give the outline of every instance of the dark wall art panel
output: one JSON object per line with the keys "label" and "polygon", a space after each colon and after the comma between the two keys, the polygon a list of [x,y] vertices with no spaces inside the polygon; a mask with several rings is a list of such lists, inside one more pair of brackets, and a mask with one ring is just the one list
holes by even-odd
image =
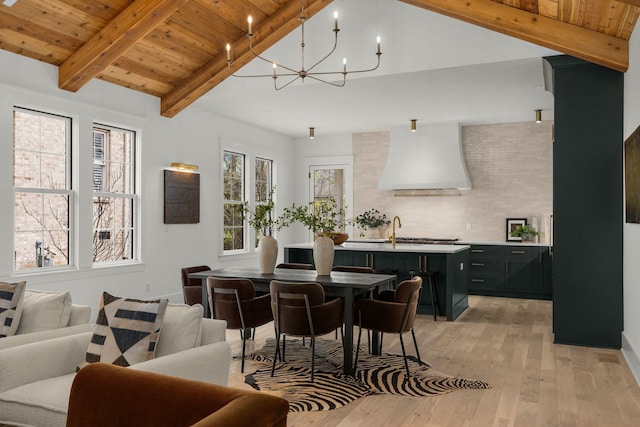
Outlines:
{"label": "dark wall art panel", "polygon": [[625,187],[626,223],[640,223],[640,126],[629,137],[625,142]]}
{"label": "dark wall art panel", "polygon": [[199,201],[200,189],[200,174],[194,173],[164,170],[164,224],[192,224],[199,223],[200,215],[200,205]]}

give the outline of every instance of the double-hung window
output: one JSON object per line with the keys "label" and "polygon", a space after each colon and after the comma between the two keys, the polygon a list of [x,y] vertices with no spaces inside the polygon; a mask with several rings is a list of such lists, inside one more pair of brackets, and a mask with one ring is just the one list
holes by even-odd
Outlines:
{"label": "double-hung window", "polygon": [[[273,161],[266,159],[257,157],[255,160],[255,207],[268,205],[267,204],[272,200],[273,196],[272,192],[273,190],[272,175]],[[272,236],[275,231],[272,226],[268,226],[266,230],[256,230],[255,243],[256,247],[261,237],[265,235]],[[268,214],[270,220],[275,213],[271,210]]]}
{"label": "double-hung window", "polygon": [[135,221],[137,209],[135,174],[135,144],[136,136],[134,131],[95,124],[93,130],[93,263],[110,263],[135,259],[134,245],[135,241]]}
{"label": "double-hung window", "polygon": [[268,159],[251,155],[225,150],[223,154],[223,253],[228,254],[253,251],[257,246],[259,239],[265,235],[273,235],[274,231],[271,226],[263,230],[256,230],[255,237],[251,232],[244,209],[254,212],[262,206],[269,204],[273,199],[273,161]]}
{"label": "double-hung window", "polygon": [[244,218],[244,205],[246,200],[245,189],[245,155],[228,151],[223,151],[223,210],[223,249],[225,252],[230,251],[240,251],[245,249],[246,222]]}
{"label": "double-hung window", "polygon": [[13,175],[14,197],[14,267],[16,271],[28,269],[72,265],[70,214],[73,210],[74,198],[71,183],[71,118],[30,110],[15,108],[13,117],[14,121],[14,166]]}

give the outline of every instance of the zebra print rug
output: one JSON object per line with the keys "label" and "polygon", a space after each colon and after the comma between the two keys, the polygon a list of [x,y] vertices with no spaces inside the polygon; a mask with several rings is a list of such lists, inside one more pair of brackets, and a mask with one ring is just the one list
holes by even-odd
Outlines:
{"label": "zebra print rug", "polygon": [[378,394],[388,394],[408,396],[434,396],[462,389],[486,389],[491,387],[487,382],[447,376],[433,371],[427,363],[419,364],[416,358],[410,356],[409,366],[412,376],[407,380],[402,354],[369,355],[365,345],[360,348],[356,377],[347,376],[342,373],[342,344],[338,341],[317,339],[316,344],[316,353],[314,383],[311,382],[311,350],[309,346],[303,346],[302,341],[289,338],[286,345],[286,363],[276,362],[275,374],[271,378],[271,369],[275,347],[275,339],[268,339],[264,347],[245,357],[246,362],[253,363],[247,368],[257,367],[256,371],[245,376],[245,382],[256,389],[280,396],[288,400],[291,412],[330,410],[343,406],[361,397]]}

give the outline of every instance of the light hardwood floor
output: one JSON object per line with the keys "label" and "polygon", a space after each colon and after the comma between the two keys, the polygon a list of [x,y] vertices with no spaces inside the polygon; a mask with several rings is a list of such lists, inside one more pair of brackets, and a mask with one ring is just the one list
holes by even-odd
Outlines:
{"label": "light hardwood floor", "polygon": [[[469,308],[454,322],[447,322],[441,317],[436,323],[431,316],[419,316],[415,328],[422,358],[442,373],[487,381],[494,387],[488,390],[460,390],[441,396],[417,398],[390,396],[369,396],[334,411],[289,413],[288,426],[413,426],[497,426],[586,426],[601,427],[640,426],[640,390],[620,351],[553,344],[552,325],[552,302],[545,301],[471,296]],[[265,338],[273,336],[273,325],[269,324],[258,329],[255,343],[249,342],[247,351],[263,346]],[[240,373],[240,361],[233,360],[229,385],[249,389]],[[227,337],[235,353],[240,355],[241,343],[238,331],[227,331]],[[386,335],[384,351],[401,353],[398,339]],[[251,372],[251,362],[247,362],[244,373]]]}

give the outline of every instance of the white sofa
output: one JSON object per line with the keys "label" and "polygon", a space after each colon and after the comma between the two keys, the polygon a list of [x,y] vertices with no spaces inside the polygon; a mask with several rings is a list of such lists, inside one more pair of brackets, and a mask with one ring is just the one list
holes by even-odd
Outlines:
{"label": "white sofa", "polygon": [[[92,332],[86,332],[0,350],[0,424],[55,427],[65,426],[70,389],[77,367],[84,362]],[[202,318],[202,306],[170,305],[167,310],[158,340],[155,359],[133,365],[128,369],[137,369],[227,386],[231,359],[231,348],[225,340],[226,321]]]}
{"label": "white sofa", "polygon": [[15,335],[0,338],[0,350],[20,345],[58,337],[92,331],[93,327],[89,324],[91,313],[91,306],[72,304],[70,295],[68,291],[60,293],[26,289],[24,294],[18,328]]}

